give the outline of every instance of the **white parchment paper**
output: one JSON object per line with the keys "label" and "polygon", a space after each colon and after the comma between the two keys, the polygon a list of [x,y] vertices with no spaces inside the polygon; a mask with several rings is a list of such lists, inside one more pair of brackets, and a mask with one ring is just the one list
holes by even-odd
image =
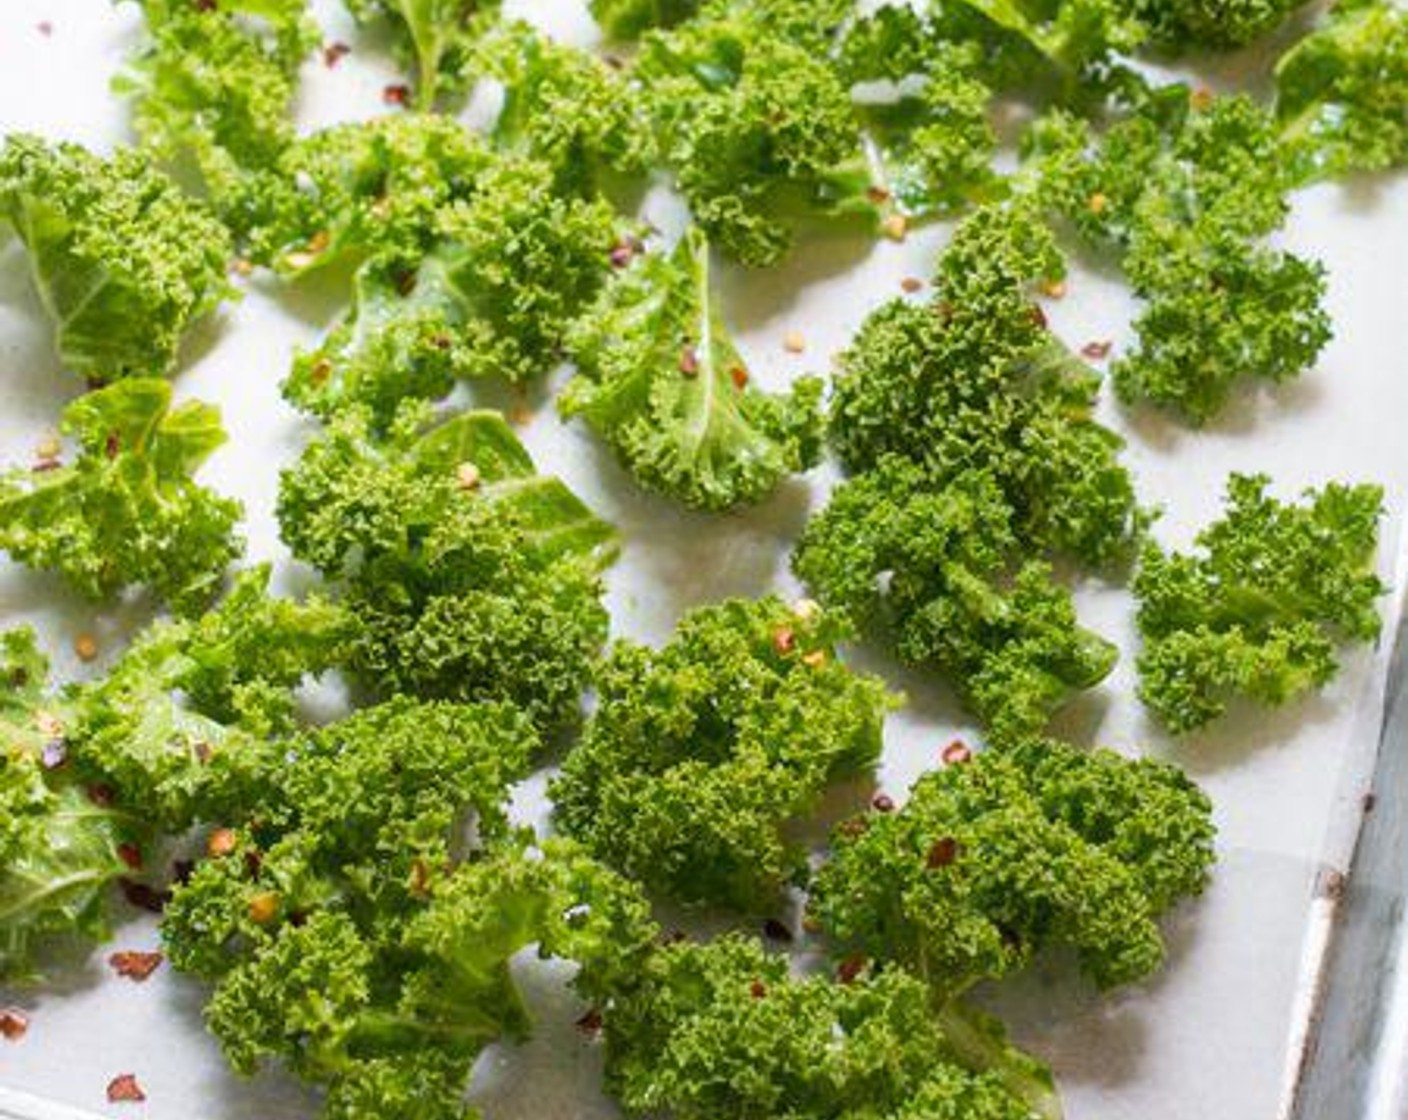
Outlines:
{"label": "white parchment paper", "polygon": [[[1055,1066],[1072,1120],[1270,1120],[1281,1092],[1314,890],[1324,863],[1342,861],[1377,723],[1383,656],[1373,649],[1349,654],[1342,675],[1323,695],[1280,712],[1241,711],[1187,743],[1173,744],[1147,724],[1134,698],[1132,606],[1125,590],[1089,582],[1078,590],[1084,620],[1119,641],[1127,656],[1105,686],[1064,715],[1062,730],[1079,740],[1168,757],[1189,768],[1216,800],[1222,859],[1212,890],[1169,921],[1170,965],[1149,985],[1101,998],[1058,959],[988,997],[1024,1042]],[[1130,436],[1127,458],[1145,500],[1164,506],[1159,536],[1180,546],[1217,510],[1228,471],[1268,471],[1285,496],[1331,479],[1381,481],[1389,491],[1383,570],[1389,576],[1408,489],[1408,371],[1403,338],[1408,330],[1408,180],[1376,179],[1302,193],[1283,242],[1328,264],[1336,338],[1314,372],[1282,390],[1246,397],[1222,421],[1199,433],[1104,402],[1104,419]],[[111,978],[103,962],[108,950],[156,946],[152,921],[137,917],[87,963],[38,991],[0,992],[0,1001],[29,1008],[32,1026],[21,1043],[0,1042],[0,1116],[13,1090],[99,1113],[165,1120],[295,1120],[315,1114],[315,1098],[274,1071],[249,1083],[231,1076],[200,1023],[201,987],[162,968],[145,986]],[[559,473],[624,532],[624,556],[609,580],[615,632],[660,642],[687,607],[729,595],[795,590],[786,569],[789,545],[835,479],[830,467],[787,485],[762,508],[729,519],[687,515],[639,492],[582,430],[559,422],[546,394],[534,395],[523,433],[542,470]],[[310,577],[287,561],[272,515],[278,475],[314,430],[277,393],[295,345],[311,345],[342,311],[328,292],[286,292],[256,278],[242,303],[227,307],[192,340],[177,393],[220,403],[232,439],[203,473],[203,481],[246,502],[249,559],[275,561],[280,589],[297,591]],[[899,244],[838,237],[807,242],[783,268],[758,275],[724,269],[730,315],[751,368],[766,386],[825,370],[871,308],[898,295],[903,277],[926,278],[948,231],[936,227]],[[105,149],[130,137],[126,107],[107,91],[110,77],[138,36],[136,12],[94,0],[5,0],[0,6],[0,133],[24,129]],[[525,963],[521,973],[541,1025],[530,1045],[486,1053],[472,1092],[491,1120],[589,1120],[617,1115],[599,1091],[599,1054],[571,1026],[577,1014],[554,968]],[[58,367],[21,252],[0,240],[0,462],[27,461],[80,385]],[[64,677],[83,674],[70,647],[80,630],[98,634],[108,656],[141,619],[139,610],[94,611],[51,580],[0,561],[0,626],[35,623]],[[946,690],[866,649],[853,656],[909,693],[909,706],[890,721],[879,785],[898,797],[967,723]],[[357,45],[335,70],[309,62],[300,117],[306,127],[381,113],[381,87],[399,79],[387,60],[362,44],[334,2],[314,3],[329,38]],[[1133,307],[1116,278],[1076,265],[1066,299],[1047,304],[1053,328],[1074,346],[1106,338],[1124,346]],[[591,42],[594,30],[580,0],[511,0],[506,7],[575,42]],[[143,1106],[105,1104],[104,1086],[121,1072],[135,1072],[149,1097]],[[647,199],[646,214],[667,232],[679,228],[680,207],[660,189]],[[543,820],[542,779],[519,791],[517,812]],[[804,355],[786,354],[781,339],[795,329],[807,341]],[[1233,60],[1212,81],[1237,73]]]}

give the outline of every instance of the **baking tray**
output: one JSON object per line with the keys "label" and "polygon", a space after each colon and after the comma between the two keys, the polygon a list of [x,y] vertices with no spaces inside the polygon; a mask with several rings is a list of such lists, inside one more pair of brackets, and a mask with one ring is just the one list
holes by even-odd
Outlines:
{"label": "baking tray", "polygon": [[[1366,966],[1351,950],[1359,896],[1343,885],[1356,849],[1380,741],[1390,644],[1350,652],[1341,675],[1323,695],[1280,712],[1239,712],[1192,742],[1173,744],[1149,726],[1133,696],[1133,621],[1127,592],[1092,580],[1077,591],[1082,617],[1125,651],[1111,682],[1064,714],[1061,729],[1075,739],[1170,758],[1187,767],[1216,801],[1221,864],[1207,896],[1170,917],[1168,967],[1147,985],[1100,997],[1059,958],[985,997],[1026,1045],[1054,1064],[1072,1120],[1266,1120],[1292,1116],[1295,1086],[1304,1086],[1296,1120],[1342,1120],[1367,1114],[1352,1097],[1315,1096],[1322,1081],[1371,1064],[1342,1045],[1372,1014],[1341,978]],[[1103,402],[1101,416],[1131,439],[1126,457],[1145,499],[1165,508],[1159,536],[1180,547],[1216,512],[1229,471],[1266,471],[1283,495],[1331,479],[1381,481],[1389,494],[1381,571],[1397,574],[1384,617],[1395,617],[1405,580],[1394,560],[1408,498],[1408,459],[1400,434],[1408,402],[1402,340],[1408,254],[1408,182],[1393,178],[1315,189],[1297,196],[1284,244],[1326,261],[1337,337],[1312,375],[1273,392],[1245,399],[1217,424],[1198,433]],[[32,1014],[24,1041],[0,1044],[0,1115],[51,1120],[79,1115],[140,1115],[151,1120],[303,1120],[316,1112],[314,1097],[273,1070],[248,1083],[232,1076],[200,1024],[201,988],[163,968],[142,986],[108,976],[107,951],[157,946],[152,920],[134,914],[109,945],[38,990],[0,992]],[[625,553],[610,577],[608,600],[617,634],[661,642],[686,608],[730,595],[795,594],[785,557],[801,526],[835,481],[829,467],[790,483],[759,509],[721,520],[688,515],[640,492],[580,429],[558,422],[546,392],[529,398],[523,437],[544,470],[560,474],[624,533]],[[277,588],[297,592],[311,582],[278,545],[272,510],[279,466],[292,460],[312,430],[277,395],[293,347],[315,343],[342,309],[338,294],[311,288],[285,293],[255,278],[242,302],[225,310],[193,339],[176,391],[220,403],[232,439],[203,472],[203,481],[246,502],[249,559],[274,562]],[[899,294],[902,278],[927,276],[948,231],[934,227],[895,244],[841,236],[810,239],[782,269],[758,275],[721,268],[726,301],[750,368],[768,388],[826,368],[872,307]],[[106,85],[137,36],[136,12],[98,0],[5,0],[0,6],[0,133],[24,129],[106,148],[128,136],[127,113]],[[577,1013],[557,971],[526,960],[519,969],[540,1027],[529,1045],[488,1051],[472,1092],[491,1120],[606,1120],[617,1115],[600,1090],[600,1054],[571,1027]],[[78,386],[55,366],[48,330],[15,247],[0,243],[0,463],[26,459]],[[96,613],[47,578],[0,565],[0,625],[35,623],[63,678],[83,675],[70,646],[80,629],[96,632],[108,657],[143,618],[136,608]],[[910,703],[890,721],[878,784],[900,795],[953,736],[972,732],[950,695],[933,681],[861,648],[852,657],[906,691]],[[304,128],[382,113],[381,88],[400,79],[387,61],[362,47],[334,2],[314,4],[328,35],[358,48],[335,69],[309,63],[300,115]],[[1076,263],[1066,299],[1046,305],[1054,329],[1073,345],[1104,339],[1125,346],[1133,307],[1116,278]],[[507,4],[565,39],[588,43],[593,32],[581,0]],[[139,1109],[104,1102],[109,1079],[135,1072],[149,1097]],[[684,217],[667,190],[650,191],[643,212],[669,236]],[[542,776],[518,791],[516,815],[543,823]],[[1369,828],[1403,820],[1382,789]],[[785,354],[782,339],[796,329],[807,342],[803,356]],[[1236,79],[1236,59],[1202,78],[1214,84]]]}

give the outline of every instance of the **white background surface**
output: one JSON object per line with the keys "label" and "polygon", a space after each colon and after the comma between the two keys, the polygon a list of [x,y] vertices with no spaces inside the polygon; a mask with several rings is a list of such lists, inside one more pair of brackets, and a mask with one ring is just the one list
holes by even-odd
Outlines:
{"label": "white background surface", "polygon": [[[1073,738],[1177,759],[1204,784],[1216,802],[1223,857],[1211,892],[1169,921],[1170,966],[1148,986],[1101,998],[1057,960],[992,997],[1021,1039],[1054,1065],[1073,1120],[1261,1120],[1275,1114],[1311,892],[1334,823],[1352,819],[1358,799],[1350,762],[1376,718],[1374,650],[1356,651],[1326,694],[1280,713],[1239,712],[1208,734],[1176,746],[1148,727],[1133,697],[1131,602],[1123,589],[1088,583],[1078,593],[1085,622],[1117,639],[1127,653],[1110,681],[1062,718]],[[1220,423],[1198,433],[1103,402],[1106,419],[1131,437],[1127,456],[1144,500],[1166,509],[1157,534],[1178,546],[1217,511],[1228,471],[1268,471],[1283,495],[1332,479],[1382,481],[1390,495],[1382,571],[1388,576],[1408,488],[1408,373],[1403,356],[1408,314],[1408,183],[1390,178],[1302,193],[1284,242],[1327,263],[1336,338],[1313,373],[1281,391],[1243,398]],[[200,1025],[201,988],[162,969],[144,986],[111,979],[103,963],[107,950],[155,946],[152,924],[139,918],[80,970],[39,991],[0,995],[31,1010],[31,1031],[21,1043],[0,1042],[0,1084],[92,1110],[164,1120],[279,1120],[313,1115],[312,1096],[274,1074],[249,1083],[231,1077]],[[622,530],[626,547],[609,585],[616,633],[659,642],[685,608],[729,595],[792,589],[785,559],[792,540],[833,479],[829,467],[786,486],[762,508],[729,519],[687,515],[639,492],[578,427],[560,424],[545,396],[532,396],[523,435],[544,471],[559,473]],[[310,577],[287,563],[272,520],[278,473],[314,430],[278,397],[294,346],[312,344],[342,310],[325,292],[285,292],[257,277],[243,302],[225,308],[193,338],[176,392],[220,403],[232,441],[203,472],[203,481],[246,502],[249,560],[275,559],[281,588],[298,589]],[[731,319],[751,368],[765,385],[780,385],[801,372],[823,372],[871,308],[899,294],[902,277],[927,277],[947,230],[931,229],[898,244],[835,237],[805,244],[783,268],[759,275],[724,270]],[[0,7],[0,133],[24,129],[105,149],[129,137],[126,108],[106,85],[139,33],[135,10],[94,0],[5,0]],[[597,1087],[598,1055],[577,1034],[552,977],[528,968],[524,978],[541,995],[539,1036],[527,1047],[485,1055],[473,1094],[491,1120],[613,1117]],[[80,384],[56,366],[49,332],[16,245],[0,243],[0,462],[27,462]],[[70,643],[81,629],[98,633],[110,654],[139,611],[94,611],[50,580],[0,561],[0,626],[36,623],[63,676],[80,673]],[[885,673],[911,700],[890,724],[879,786],[899,796],[965,721],[944,690],[866,650],[854,660]],[[377,114],[394,68],[358,39],[334,3],[315,3],[328,36],[357,47],[334,71],[310,61],[299,115],[304,127]],[[1065,301],[1047,303],[1054,329],[1074,346],[1106,337],[1123,346],[1132,309],[1116,278],[1076,268]],[[577,0],[510,0],[508,9],[589,43],[594,30]],[[107,1106],[103,1087],[120,1072],[135,1072],[150,1098],[144,1106]],[[678,228],[678,208],[658,190],[646,210],[664,228]],[[518,799],[526,817],[541,815],[540,779]],[[780,340],[794,329],[807,339],[804,356],[784,354]]]}

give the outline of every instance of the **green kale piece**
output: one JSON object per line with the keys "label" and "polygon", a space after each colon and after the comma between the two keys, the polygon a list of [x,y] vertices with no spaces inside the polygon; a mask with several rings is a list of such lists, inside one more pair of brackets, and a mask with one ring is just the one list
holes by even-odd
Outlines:
{"label": "green kale piece", "polygon": [[1335,177],[1358,171],[1379,171],[1408,164],[1408,13],[1386,0],[1339,0],[1322,26],[1290,48],[1276,64],[1276,115],[1301,181]]}
{"label": "green kale piece", "polygon": [[1043,731],[1054,712],[1075,693],[1096,686],[1112,670],[1118,653],[1111,643],[1079,626],[1069,592],[1054,581],[1049,564],[1031,559],[1014,569],[1011,558],[1016,549],[1011,512],[994,480],[982,474],[958,476],[944,489],[933,488],[922,466],[887,457],[875,468],[840,486],[827,507],[807,525],[793,559],[797,575],[825,606],[842,611],[868,632],[888,639],[906,663],[935,666],[950,674],[995,741],[1009,741]]}
{"label": "green kale piece", "polygon": [[0,475],[0,548],[28,567],[56,571],[85,596],[107,599],[130,587],[145,587],[179,611],[197,610],[215,595],[228,564],[240,553],[240,542],[232,531],[242,512],[238,502],[222,498],[193,482],[192,475],[225,438],[216,407],[193,401],[172,408],[169,382],[135,377],[79,398],[66,407],[60,428],[79,442],[79,457],[69,466],[48,459],[31,468],[13,468]]}
{"label": "green kale piece", "polygon": [[504,102],[489,136],[496,151],[538,161],[552,168],[559,193],[591,196],[602,178],[607,172],[636,173],[644,172],[649,140],[636,112],[635,93],[619,71],[591,53],[557,44],[530,25],[514,21],[488,37],[479,50],[479,68],[504,86]]}
{"label": "green kale piece", "polygon": [[1245,696],[1267,705],[1283,704],[1315,688],[1323,687],[1337,672],[1336,643],[1374,640],[1381,627],[1376,600],[1388,590],[1374,573],[1378,526],[1383,514],[1383,492],[1378,486],[1333,484],[1306,493],[1303,504],[1283,503],[1267,495],[1268,478],[1234,474],[1228,483],[1226,515],[1200,532],[1196,554],[1170,553],[1153,544],[1147,544],[1134,584],[1143,649],[1139,657],[1140,697],[1162,723],[1177,734],[1197,729],[1223,714],[1231,697]]}
{"label": "green kale piece", "polygon": [[588,0],[591,13],[608,40],[617,42],[633,40],[651,28],[672,26],[685,21],[697,14],[702,0]]}
{"label": "green kale piece", "polygon": [[1127,0],[955,0],[933,4],[940,27],[955,20],[954,8],[966,8],[992,26],[975,36],[979,42],[1006,37],[1014,38],[1059,75],[1074,94],[1080,81],[1097,76],[1115,54],[1127,54],[1142,44],[1148,32],[1143,22],[1133,13]]}
{"label": "green kale piece", "polygon": [[239,200],[231,206],[233,225],[245,235],[248,258],[292,276],[387,255],[417,258],[434,243],[441,213],[452,204],[472,197],[493,159],[481,140],[454,120],[439,115],[414,113],[334,126],[306,136],[285,151],[274,171],[248,176]]}
{"label": "green kale piece", "polygon": [[124,148],[105,161],[73,143],[47,141],[31,135],[11,134],[0,149],[0,219],[10,223],[26,247],[40,298],[55,323],[57,352],[65,366],[96,384],[126,377],[167,375],[176,364],[178,348],[190,325],[233,292],[223,274],[231,251],[227,233],[218,221],[152,165],[146,155]]}
{"label": "green kale piece", "polygon": [[477,76],[474,65],[477,45],[498,19],[502,0],[345,0],[347,9],[360,24],[379,23],[389,29],[399,60],[414,71],[416,85],[413,105],[420,111],[432,111],[441,101],[463,97]]}
{"label": "green kale piece", "polygon": [[673,252],[643,254],[607,288],[569,334],[569,349],[579,371],[557,399],[563,417],[580,416],[613,447],[622,463],[643,485],[696,508],[720,511],[763,500],[786,475],[813,467],[821,455],[820,379],[800,378],[788,393],[767,393],[751,386],[747,369],[724,322],[723,311],[710,280],[710,245],[701,232],[691,227]]}
{"label": "green kale piece", "polygon": [[1245,45],[1276,29],[1299,4],[1301,0],[1132,0],[1131,9],[1150,28],[1151,36],[1158,45],[1181,52],[1202,47],[1231,48]]}
{"label": "green kale piece", "polygon": [[659,651],[624,641],[615,645],[596,679],[598,704],[579,745],[570,753],[551,790],[560,827],[600,859],[657,890],[688,902],[707,901],[744,909],[763,909],[775,902],[782,887],[805,877],[805,852],[783,835],[783,826],[813,810],[832,781],[869,770],[879,757],[883,718],[892,701],[879,679],[853,672],[835,658],[834,644],[846,635],[845,627],[813,606],[798,611],[771,597],[760,601],[736,600],[694,610],[682,621],[674,639]]}
{"label": "green kale piece", "polygon": [[815,878],[809,909],[839,949],[904,964],[926,978],[940,993],[955,995],[981,980],[1003,977],[1023,968],[1042,947],[1065,944],[1077,951],[1082,968],[1103,988],[1148,977],[1160,964],[1165,950],[1156,920],[1179,899],[1203,890],[1214,858],[1211,804],[1176,766],[1152,760],[1129,760],[1105,749],[1089,752],[1051,741],[1035,739],[985,751],[920,778],[900,812],[872,813],[841,825],[834,835],[832,853]]}
{"label": "green kale piece", "polygon": [[1130,477],[1117,458],[1124,441],[1092,419],[1100,378],[1048,331],[1027,290],[1037,279],[1060,277],[1064,267],[1049,231],[1028,209],[991,206],[978,210],[962,224],[939,264],[935,298],[928,306],[894,300],[872,314],[839,362],[829,423],[831,439],[849,471],[869,471],[889,454],[913,459],[922,466],[937,489],[972,469],[991,475],[1014,511],[1017,538],[1023,546],[1065,552],[1089,564],[1106,564],[1126,553],[1141,522]]}
{"label": "green kale piece", "polygon": [[608,1085],[632,1116],[666,1113],[681,1120],[709,1120],[723,1116],[770,1116],[807,1120],[1031,1120],[1037,1100],[1042,1115],[1056,1115],[1051,1075],[1034,1061],[1004,1047],[1007,1070],[975,1073],[938,1020],[925,983],[896,968],[877,969],[842,984],[821,976],[793,977],[786,955],[769,955],[751,939],[734,933],[707,944],[680,942],[661,948],[646,963],[633,988],[613,1001],[603,1015]]}
{"label": "green kale piece", "polygon": [[298,355],[284,393],[295,405],[326,418],[358,405],[368,407],[379,427],[386,427],[403,401],[444,397],[458,380],[497,375],[518,383],[543,374],[557,362],[570,325],[596,297],[608,273],[618,224],[606,202],[564,198],[554,193],[550,172],[539,164],[505,163],[485,173],[474,196],[443,211],[438,218],[439,243],[421,254],[389,254],[366,262],[357,277],[354,308],[317,349]]}
{"label": "green kale piece", "polygon": [[615,556],[615,534],[558,479],[538,477],[526,452],[498,413],[467,412],[427,429],[422,414],[406,417],[382,440],[376,439],[364,413],[354,411],[337,420],[282,481],[278,513],[285,538],[295,555],[345,584],[347,608],[358,618],[359,636],[350,653],[355,672],[386,692],[461,699],[512,699],[544,725],[570,722],[607,629],[600,574]]}
{"label": "green kale piece", "polygon": [[88,782],[110,790],[118,804],[141,813],[165,832],[180,833],[197,821],[224,817],[256,802],[270,736],[287,732],[294,726],[294,689],[338,664],[354,631],[343,609],[315,596],[302,602],[268,596],[268,567],[245,571],[219,604],[199,618],[157,622],[139,635],[103,678],[70,692],[72,715],[64,730],[73,764]]}
{"label": "green kale piece", "polygon": [[134,99],[136,130],[143,146],[167,164],[194,169],[218,206],[229,197],[245,171],[272,167],[294,138],[292,111],[299,66],[320,40],[319,30],[306,13],[306,0],[225,0],[221,3],[194,4],[187,0],[136,0],[145,18],[149,41],[113,82],[114,91]]}
{"label": "green kale piece", "polygon": [[1090,240],[1117,253],[1134,291],[1148,305],[1135,325],[1140,347],[1113,367],[1115,389],[1126,403],[1144,399],[1173,410],[1198,425],[1212,418],[1226,405],[1236,384],[1253,378],[1280,384],[1311,366],[1332,334],[1322,303],[1326,285],[1322,266],[1265,246],[1260,239],[1281,225],[1287,212],[1288,163],[1269,113],[1244,96],[1216,98],[1204,107],[1181,86],[1155,94],[1141,112],[1117,123],[1098,142],[1087,123],[1062,113],[1043,121],[1027,138],[1027,152],[1040,181],[1038,192],[1054,211],[1069,220]]}
{"label": "green kale piece", "polygon": [[[266,1059],[280,1059],[298,1075],[328,1088],[325,1117],[459,1118],[471,1115],[461,1100],[472,1066],[489,1042],[526,1036],[530,1023],[508,969],[511,957],[534,944],[541,956],[576,960],[584,994],[638,971],[656,930],[635,887],[557,842],[534,852],[523,837],[505,837],[501,804],[531,750],[522,720],[506,707],[398,703],[365,711],[295,747],[281,767],[271,816],[238,835],[233,851],[206,860],[176,892],[162,925],[172,963],[216,982],[207,1018],[235,1070],[250,1074]],[[478,821],[474,839],[466,843],[460,827],[467,812]]]}
{"label": "green kale piece", "polygon": [[646,34],[633,69],[658,152],[657,160],[670,170],[695,219],[715,243],[749,266],[773,264],[786,253],[794,238],[796,221],[809,214],[825,213],[831,172],[854,157],[860,146],[859,121],[848,90],[824,54],[767,30],[745,10],[737,15],[686,24],[672,31]]}
{"label": "green kale piece", "polygon": [[72,780],[63,737],[64,700],[48,693],[48,664],[29,629],[0,632],[0,980],[29,980],[37,976],[36,951],[45,942],[57,938],[101,940],[109,934],[108,896],[111,885],[130,870],[119,854],[120,846],[144,839],[147,827],[136,817],[100,803]]}

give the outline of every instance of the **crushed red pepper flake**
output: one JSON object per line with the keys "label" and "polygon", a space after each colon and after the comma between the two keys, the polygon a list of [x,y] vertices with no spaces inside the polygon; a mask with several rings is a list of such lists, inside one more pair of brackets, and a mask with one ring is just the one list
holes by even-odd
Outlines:
{"label": "crushed red pepper flake", "polygon": [[1037,328],[1044,330],[1048,328],[1049,322],[1045,312],[1039,305],[1033,304],[1030,307],[1030,316],[1032,321]]}
{"label": "crushed red pepper flake", "polygon": [[207,854],[212,858],[221,858],[232,854],[238,846],[238,837],[234,830],[226,827],[221,827],[212,831],[207,839],[206,848]]}
{"label": "crushed red pepper flake", "polygon": [[730,371],[730,377],[735,387],[740,391],[746,388],[749,382],[749,375],[747,370],[741,366],[734,366]]}
{"label": "crushed red pepper flake", "polygon": [[143,858],[140,848],[135,844],[125,841],[117,846],[116,853],[121,861],[131,870],[140,870],[143,865]]}
{"label": "crushed red pepper flake", "polygon": [[41,460],[35,463],[32,469],[33,473],[44,473],[61,468],[61,462],[55,458],[50,460]]}
{"label": "crushed red pepper flake", "polygon": [[144,1102],[147,1098],[134,1075],[130,1073],[123,1073],[113,1078],[109,1083],[106,1090],[107,1100],[112,1103],[137,1103]]}
{"label": "crushed red pepper flake", "polygon": [[74,641],[74,652],[82,662],[90,662],[96,659],[99,653],[99,646],[95,637],[91,634],[86,632],[78,635]]}
{"label": "crushed red pepper flake", "polygon": [[892,196],[891,192],[887,189],[878,185],[873,185],[867,188],[866,195],[868,200],[875,204],[882,204],[890,200]]}
{"label": "crushed red pepper flake", "polygon": [[163,912],[170,897],[170,892],[160,890],[146,883],[124,877],[117,881],[126,901],[131,905],[139,909],[158,914]]}
{"label": "crushed red pepper flake", "polygon": [[900,287],[906,294],[913,294],[917,293],[923,289],[924,283],[921,279],[914,277],[906,277],[901,280]]}
{"label": "crushed red pepper flake", "polygon": [[411,95],[410,88],[404,84],[391,84],[383,88],[382,99],[385,104],[405,107],[410,103]]}
{"label": "crushed red pepper flake", "polygon": [[249,900],[247,911],[251,921],[258,925],[263,925],[272,921],[278,912],[280,897],[276,892],[269,891],[258,894]]}
{"label": "crushed red pepper flake", "polygon": [[864,817],[854,817],[842,822],[839,827],[839,831],[845,836],[854,838],[863,834],[870,827]]}
{"label": "crushed red pepper flake", "polygon": [[1113,344],[1110,340],[1090,341],[1082,347],[1081,353],[1083,357],[1094,361],[1103,360],[1109,356],[1113,348]]}
{"label": "crushed red pepper flake", "polygon": [[945,837],[936,841],[930,848],[926,858],[926,866],[931,870],[936,870],[950,866],[956,861],[959,853],[959,845],[956,839],[949,837]]}
{"label": "crushed red pepper flake", "polygon": [[755,979],[750,983],[749,992],[752,999],[759,1000],[765,998],[767,994],[767,987],[761,980]]}
{"label": "crushed red pepper flake", "polygon": [[795,649],[796,641],[794,632],[790,629],[784,628],[774,632],[772,641],[774,649],[778,654],[785,655],[790,653]]}
{"label": "crushed red pepper flake", "polygon": [[48,37],[53,34],[54,27],[51,21],[47,20],[42,20],[36,24],[36,30],[43,36]]}
{"label": "crushed red pepper flake", "polygon": [[95,784],[87,787],[85,791],[87,797],[95,805],[106,808],[112,805],[114,797],[113,791],[105,785]]}
{"label": "crushed red pepper flake", "polygon": [[164,961],[163,953],[151,951],[123,950],[114,952],[108,957],[108,963],[116,975],[141,983],[146,981]]}
{"label": "crushed red pepper flake", "polygon": [[623,269],[631,263],[635,255],[636,250],[630,242],[623,241],[612,248],[609,257],[610,263],[614,268]]}
{"label": "crushed red pepper flake", "polygon": [[836,975],[839,982],[843,984],[850,984],[856,981],[867,965],[866,957],[856,955],[848,957],[842,960],[837,968]]}
{"label": "crushed red pepper flake", "polygon": [[579,1017],[574,1024],[579,1031],[590,1036],[595,1036],[601,1031],[603,1024],[603,1017],[601,1011],[593,1007]]}
{"label": "crushed red pepper flake", "polygon": [[0,1011],[0,1034],[7,1040],[13,1042],[18,1041],[24,1037],[28,1030],[29,1024],[29,1018],[24,1012],[16,1008],[10,1007]]}
{"label": "crushed red pepper flake", "polygon": [[874,810],[881,813],[888,813],[893,812],[895,808],[895,804],[892,798],[888,794],[880,793],[873,798],[871,804]]}
{"label": "crushed red pepper flake", "polygon": [[946,746],[941,753],[941,760],[946,765],[952,765],[965,763],[971,760],[972,756],[971,749],[961,740],[955,739]]}
{"label": "crushed red pepper flake", "polygon": [[699,367],[697,352],[691,347],[687,347],[680,353],[679,364],[680,372],[685,376],[691,378],[697,375]]}
{"label": "crushed red pepper flake", "polygon": [[107,435],[104,448],[106,456],[109,460],[115,459],[121,450],[121,444],[120,435],[116,432],[112,432]]}
{"label": "crushed red pepper flake", "polygon": [[324,65],[329,68],[335,67],[345,57],[351,53],[352,48],[344,42],[337,41],[327,44],[323,49],[322,54]]}
{"label": "crushed red pepper flake", "polygon": [[763,933],[766,938],[773,941],[783,943],[790,943],[794,939],[791,931],[780,919],[772,918],[764,922]]}

